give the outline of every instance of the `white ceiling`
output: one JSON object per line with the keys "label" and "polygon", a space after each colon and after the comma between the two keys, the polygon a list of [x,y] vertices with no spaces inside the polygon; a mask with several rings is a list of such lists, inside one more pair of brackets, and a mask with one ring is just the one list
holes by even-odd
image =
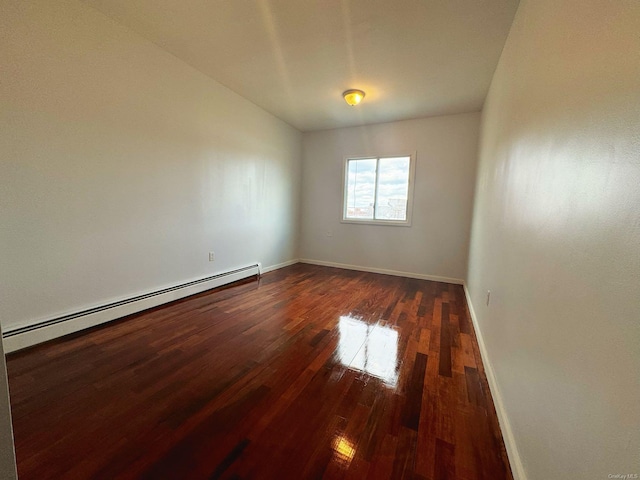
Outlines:
{"label": "white ceiling", "polygon": [[[172,0],[83,0],[237,93],[302,131],[308,131],[480,110],[518,4],[516,0]],[[348,88],[361,88],[367,93],[359,107],[349,107],[340,96]]]}

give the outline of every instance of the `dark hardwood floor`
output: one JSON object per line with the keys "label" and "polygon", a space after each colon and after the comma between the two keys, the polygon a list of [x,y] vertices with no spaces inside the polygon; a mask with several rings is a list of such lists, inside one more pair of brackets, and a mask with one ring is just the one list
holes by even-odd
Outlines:
{"label": "dark hardwood floor", "polygon": [[482,479],[499,480],[512,478],[461,286],[300,264],[266,274],[261,279],[218,291],[208,292],[9,356],[8,365],[18,466],[21,480],[113,478],[184,479]]}

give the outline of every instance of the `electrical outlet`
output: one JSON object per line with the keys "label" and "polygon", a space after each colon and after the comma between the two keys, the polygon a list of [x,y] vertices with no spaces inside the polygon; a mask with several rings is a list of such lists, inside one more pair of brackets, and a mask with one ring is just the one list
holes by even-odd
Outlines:
{"label": "electrical outlet", "polygon": [[486,305],[489,306],[490,302],[491,292],[490,290],[487,291],[486,300]]}
{"label": "electrical outlet", "polygon": [[209,261],[212,262],[215,260],[215,256],[214,252],[209,252]]}

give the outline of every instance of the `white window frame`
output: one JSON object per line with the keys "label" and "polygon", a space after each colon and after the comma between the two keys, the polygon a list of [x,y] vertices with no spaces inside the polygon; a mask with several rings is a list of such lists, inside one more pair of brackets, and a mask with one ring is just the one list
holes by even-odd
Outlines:
{"label": "white window frame", "polygon": [[[415,177],[416,152],[410,153],[387,155],[351,155],[343,157],[343,175],[342,204],[341,223],[373,225],[398,226],[411,227],[413,207],[413,197]],[[406,220],[387,220],[363,219],[347,218],[347,183],[348,175],[347,173],[349,160],[376,159],[376,183],[374,189],[374,218],[378,192],[378,171],[380,159],[389,158],[396,158],[400,157],[409,157],[410,161],[409,172],[407,202]]]}

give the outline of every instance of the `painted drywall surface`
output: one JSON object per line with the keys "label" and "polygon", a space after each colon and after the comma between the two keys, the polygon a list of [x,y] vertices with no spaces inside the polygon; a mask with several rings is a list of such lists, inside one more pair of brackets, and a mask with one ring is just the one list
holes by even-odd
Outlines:
{"label": "painted drywall surface", "polygon": [[[3,71],[0,86],[0,155],[1,201],[0,314],[4,330],[257,262],[267,267],[297,258],[302,141],[301,133],[86,5],[77,1],[11,0],[2,2],[0,17],[0,62]],[[215,251],[215,262],[208,262],[208,251]]]}
{"label": "painted drywall surface", "polygon": [[[640,195],[640,2],[522,0],[483,110],[480,156],[470,254],[468,285],[493,369],[528,480],[571,478],[607,479],[611,475],[640,473]],[[485,306],[485,294],[491,289],[491,305]]]}
{"label": "painted drywall surface", "polygon": [[[477,154],[480,113],[470,113],[308,133],[303,135],[303,173],[301,258],[426,275],[461,279],[465,278]],[[408,227],[342,224],[342,189],[344,156],[407,154],[417,152],[412,226]]]}
{"label": "painted drywall surface", "polygon": [[[2,342],[0,340],[0,477],[4,480],[10,480],[17,479],[16,463],[15,456],[13,435],[11,419],[11,414],[5,358]],[[0,326],[0,338],[2,330]]]}

